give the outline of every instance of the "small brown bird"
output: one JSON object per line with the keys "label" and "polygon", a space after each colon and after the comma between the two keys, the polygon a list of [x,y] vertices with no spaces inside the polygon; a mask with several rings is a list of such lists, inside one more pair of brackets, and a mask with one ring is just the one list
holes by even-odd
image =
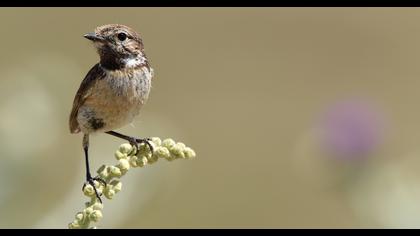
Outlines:
{"label": "small brown bird", "polygon": [[100,62],[92,67],[82,82],[75,96],[70,116],[69,123],[71,133],[83,132],[83,148],[85,153],[86,169],[86,181],[83,188],[89,183],[94,187],[97,198],[101,201],[93,181],[96,180],[106,184],[104,181],[97,177],[93,178],[90,173],[88,152],[89,142],[89,134],[97,132],[103,132],[126,140],[137,147],[137,151],[140,143],[146,143],[153,153],[153,149],[147,138],[137,138],[124,135],[113,131],[133,121],[148,98],[151,87],[151,82],[153,75],[153,70],[150,65],[144,51],[144,46],[141,38],[138,33],[126,26],[115,24],[110,24],[97,27],[93,33],[89,33],[83,36],[92,41],[100,57]]}

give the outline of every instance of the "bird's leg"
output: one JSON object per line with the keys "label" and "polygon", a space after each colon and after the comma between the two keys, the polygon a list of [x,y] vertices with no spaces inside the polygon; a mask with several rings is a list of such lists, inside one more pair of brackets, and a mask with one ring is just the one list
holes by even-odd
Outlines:
{"label": "bird's leg", "polygon": [[94,177],[92,178],[90,171],[88,154],[89,142],[89,136],[88,134],[84,134],[83,141],[83,147],[85,155],[86,173],[86,181],[83,186],[82,189],[83,191],[87,184],[90,184],[93,188],[95,192],[96,196],[101,203],[102,203],[102,201],[99,194],[98,193],[94,183],[94,180],[96,180],[101,183],[105,185],[103,186],[106,187],[106,182],[102,179],[98,177]]}
{"label": "bird's leg", "polygon": [[119,138],[126,140],[132,145],[136,147],[137,153],[139,149],[139,144],[144,143],[148,146],[152,154],[154,151],[152,144],[150,143],[151,139],[149,138],[138,138],[132,137],[113,131],[108,131],[106,133]]}

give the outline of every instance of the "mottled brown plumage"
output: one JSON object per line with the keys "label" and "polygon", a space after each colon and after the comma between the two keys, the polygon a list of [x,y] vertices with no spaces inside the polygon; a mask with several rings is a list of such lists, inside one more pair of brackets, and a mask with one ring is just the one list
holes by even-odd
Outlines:
{"label": "mottled brown plumage", "polygon": [[71,133],[77,133],[81,131],[78,124],[77,117],[80,106],[84,104],[85,100],[92,95],[92,90],[95,86],[95,82],[96,82],[104,77],[105,75],[104,71],[100,68],[99,63],[90,69],[90,70],[83,81],[82,82],[77,92],[73,103],[73,107],[70,114],[69,124]]}
{"label": "mottled brown plumage", "polygon": [[153,76],[153,71],[144,52],[144,48],[142,40],[138,34],[133,30],[126,26],[115,24],[101,26],[96,28],[94,33],[85,34],[85,37],[93,42],[100,57],[100,61],[90,69],[81,84],[75,96],[69,119],[69,127],[71,133],[84,133],[83,146],[85,151],[87,175],[86,178],[88,183],[93,185],[93,179],[90,174],[88,156],[89,134],[96,132],[104,132],[120,138],[125,139],[137,147],[139,142],[145,142],[152,150],[152,146],[148,143],[147,139],[138,139],[111,131],[132,122],[135,117],[139,115],[140,110],[147,100],[151,87],[151,80]]}
{"label": "mottled brown plumage", "polygon": [[[94,35],[89,37],[99,37],[93,40],[100,57],[100,63],[96,64],[88,73],[83,81],[75,97],[72,110],[70,114],[69,124],[71,133],[77,133],[81,131],[85,133],[90,133],[98,131],[107,131],[119,128],[127,123],[131,122],[146,101],[150,90],[150,85],[153,71],[151,69],[144,51],[144,47],[141,39],[138,34],[128,27],[120,25],[107,25],[96,28]],[[117,37],[122,33],[127,35],[126,39],[122,42]]]}

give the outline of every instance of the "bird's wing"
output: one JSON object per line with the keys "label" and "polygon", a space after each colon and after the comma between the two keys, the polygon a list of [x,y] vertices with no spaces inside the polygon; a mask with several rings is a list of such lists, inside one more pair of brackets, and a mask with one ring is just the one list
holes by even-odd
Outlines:
{"label": "bird's wing", "polygon": [[90,70],[85,77],[80,86],[75,96],[72,109],[70,114],[69,121],[70,132],[72,133],[76,133],[80,132],[80,130],[79,125],[77,121],[77,117],[79,109],[84,103],[87,98],[92,95],[92,91],[91,89],[96,82],[101,79],[105,76],[105,73],[98,63],[90,69]]}

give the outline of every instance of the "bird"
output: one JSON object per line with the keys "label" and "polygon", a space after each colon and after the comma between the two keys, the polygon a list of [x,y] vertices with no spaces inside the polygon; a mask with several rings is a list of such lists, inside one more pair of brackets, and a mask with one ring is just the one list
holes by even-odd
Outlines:
{"label": "bird", "polygon": [[99,62],[94,65],[88,72],[82,81],[78,90],[75,96],[69,118],[69,126],[70,132],[74,134],[79,133],[83,134],[82,146],[84,151],[86,172],[86,182],[83,184],[82,191],[89,183],[93,188],[97,197],[102,204],[102,201],[93,181],[95,180],[102,183],[106,186],[106,182],[102,179],[98,177],[92,177],[89,165],[89,138],[91,134],[98,133],[105,133],[125,140],[135,147],[139,150],[139,145],[143,143],[148,146],[153,154],[153,147],[150,142],[151,138],[137,138],[119,133],[114,130],[122,127],[133,122],[134,118],[138,116],[142,107],[147,102],[151,88],[151,84],[154,72],[145,53],[143,41],[139,34],[131,28],[127,26],[119,24],[107,24],[95,28],[94,32],[87,33],[83,36],[92,42],[99,55]]}

